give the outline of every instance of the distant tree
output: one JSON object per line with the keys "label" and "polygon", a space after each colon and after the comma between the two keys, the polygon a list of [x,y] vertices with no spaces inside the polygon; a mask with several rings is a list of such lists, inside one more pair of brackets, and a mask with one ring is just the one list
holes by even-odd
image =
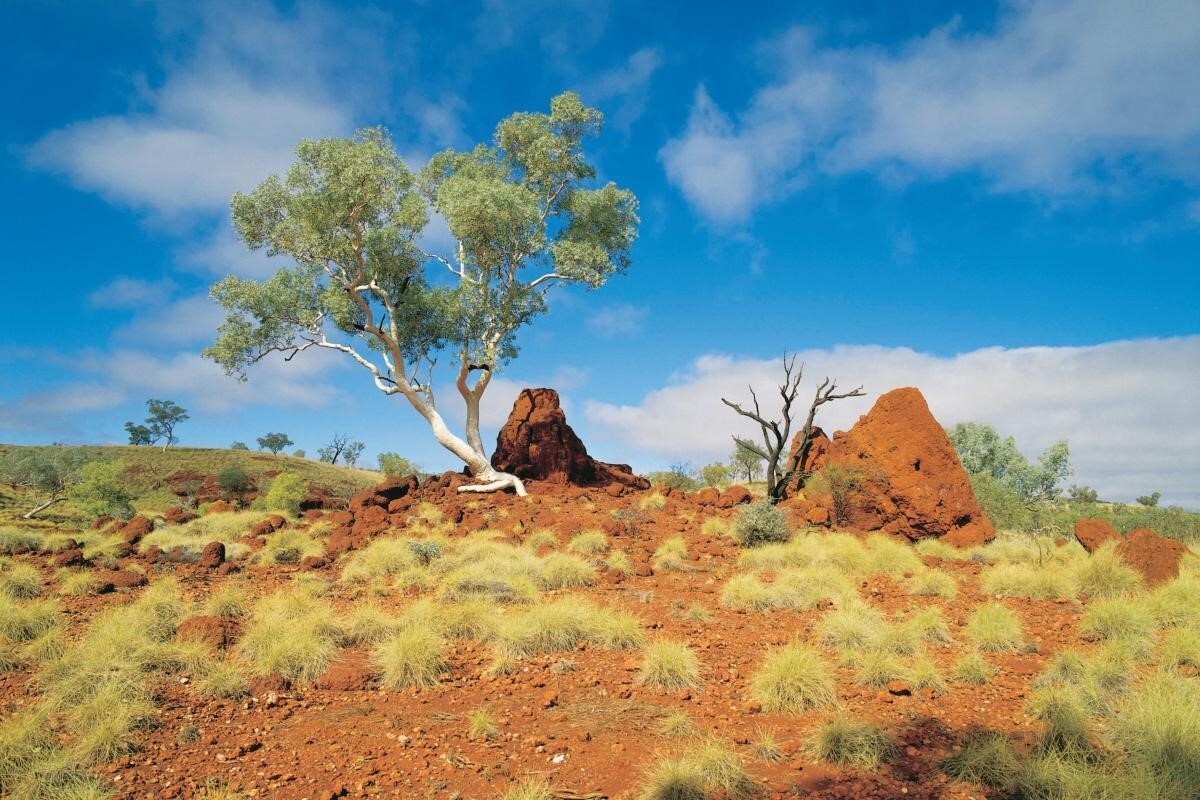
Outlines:
{"label": "distant tree", "polygon": [[379,470],[389,477],[396,477],[421,474],[421,468],[416,464],[394,452],[383,452],[378,455]]}
{"label": "distant tree", "polygon": [[362,455],[366,445],[360,441],[356,441],[348,444],[343,451],[342,455],[344,463],[350,467],[355,467]]}
{"label": "distant tree", "polygon": [[[517,354],[517,332],[547,310],[546,293],[557,284],[580,284],[596,289],[627,268],[638,225],[636,197],[612,184],[593,186],[596,170],[585,157],[583,143],[599,133],[603,116],[570,92],[552,99],[549,113],[517,113],[500,122],[491,144],[435,154],[417,176],[407,168],[384,129],[361,130],[353,137],[302,141],[296,148],[297,159],[286,175],[267,178],[250,193],[232,197],[232,217],[239,236],[252,249],[289,257],[296,264],[261,282],[229,276],[212,288],[213,297],[229,312],[215,344],[204,352],[232,375],[243,377],[247,368],[273,352],[290,359],[309,348],[332,349],[358,365],[383,394],[401,396],[429,425],[435,440],[464,462],[478,483],[459,487],[459,491],[526,490],[521,480],[492,468],[480,434],[480,403],[494,374]],[[449,353],[457,367],[456,387],[464,402],[465,436],[453,434],[436,406],[431,373],[440,355]],[[434,213],[444,221],[456,243],[445,253],[424,253],[422,233]]]}
{"label": "distant tree", "polygon": [[8,486],[26,491],[32,498],[32,507],[21,516],[25,519],[31,519],[48,508],[68,498],[69,489],[80,481],[80,471],[86,460],[81,451],[55,446],[46,448],[10,449],[0,456],[0,479]]}
{"label": "distant tree", "polygon": [[1147,507],[1157,507],[1162,496],[1161,492],[1155,491],[1152,494],[1136,498],[1136,502],[1141,505]]}
{"label": "distant tree", "polygon": [[176,442],[175,429],[178,425],[190,418],[186,410],[171,400],[150,399],[146,401],[148,415],[145,421],[153,442],[162,441],[164,450]]}
{"label": "distant tree", "polygon": [[320,461],[334,465],[336,465],[349,444],[349,439],[348,434],[340,433],[335,433],[327,446],[318,449],[318,457]]}
{"label": "distant tree", "polygon": [[992,426],[974,422],[957,423],[948,433],[963,466],[969,475],[988,474],[1001,485],[1009,487],[1026,503],[1034,503],[1057,498],[1062,490],[1058,486],[1072,472],[1067,441],[1055,442],[1043,452],[1036,462],[1030,462],[1018,449],[1012,436],[1002,438]]}
{"label": "distant tree", "polygon": [[1072,501],[1082,503],[1094,503],[1098,501],[1098,492],[1090,487],[1086,486],[1078,486],[1072,485],[1068,490],[1068,495]]}
{"label": "distant tree", "polygon": [[295,443],[284,433],[278,432],[270,432],[261,437],[257,438],[257,443],[260,450],[267,450],[276,455],[286,448]]}
{"label": "distant tree", "polygon": [[303,449],[297,449],[292,453],[293,457],[300,458],[306,458],[306,451]]}
{"label": "distant tree", "polygon": [[245,451],[249,450],[248,446],[244,442],[240,441],[235,441],[231,444],[230,449],[233,450]]}
{"label": "distant tree", "polygon": [[132,517],[132,495],[124,483],[123,477],[124,469],[120,461],[92,461],[83,465],[79,472],[79,480],[68,489],[69,498],[86,514],[92,517],[107,515],[122,518]]}
{"label": "distant tree", "polygon": [[740,444],[735,444],[735,448],[730,458],[730,472],[740,479],[744,474],[746,483],[756,481],[761,476],[764,460],[760,454]]}
{"label": "distant tree", "polygon": [[738,404],[722,398],[723,402],[741,416],[750,419],[759,425],[762,441],[761,445],[750,440],[734,436],[735,444],[756,453],[765,463],[767,500],[772,504],[778,503],[794,478],[799,477],[802,484],[809,477],[801,473],[801,465],[805,463],[811,447],[815,417],[820,406],[838,400],[863,395],[862,386],[845,393],[837,393],[837,383],[826,377],[818,387],[804,423],[799,432],[800,444],[794,455],[788,454],[793,424],[793,408],[803,374],[803,363],[797,370],[795,356],[784,355],[783,362],[784,379],[777,389],[782,399],[781,419],[768,419],[763,416],[757,396],[751,386],[750,392],[754,410],[744,409]]}
{"label": "distant tree", "polygon": [[690,464],[682,462],[676,462],[664,470],[647,473],[645,476],[653,485],[669,487],[676,490],[687,491],[694,491],[700,487],[700,483],[695,476],[695,470]]}
{"label": "distant tree", "polygon": [[154,439],[153,434],[150,428],[144,425],[137,424],[131,421],[127,421],[124,426],[128,436],[128,441],[129,445],[142,446],[154,444]]}
{"label": "distant tree", "polygon": [[731,468],[727,465],[718,462],[714,462],[704,466],[700,470],[700,481],[706,486],[713,487],[721,485],[729,481],[731,472]]}

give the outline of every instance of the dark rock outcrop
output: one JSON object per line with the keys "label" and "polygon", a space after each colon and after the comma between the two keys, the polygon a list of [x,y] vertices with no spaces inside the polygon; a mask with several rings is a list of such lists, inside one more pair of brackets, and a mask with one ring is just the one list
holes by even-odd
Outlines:
{"label": "dark rock outcrop", "polygon": [[546,388],[524,389],[518,397],[509,418],[499,433],[496,448],[491,460],[493,466],[502,471],[512,473],[523,479],[532,479],[561,484],[604,487],[615,483],[633,489],[649,489],[649,482],[633,473],[627,465],[603,463],[590,457],[583,443],[568,424],[556,391]]}

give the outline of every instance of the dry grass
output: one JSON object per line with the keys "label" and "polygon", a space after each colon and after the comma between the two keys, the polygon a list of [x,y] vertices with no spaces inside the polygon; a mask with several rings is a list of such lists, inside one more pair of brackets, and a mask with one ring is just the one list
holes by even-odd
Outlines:
{"label": "dry grass", "polygon": [[873,771],[896,755],[896,747],[892,740],[879,726],[869,722],[840,717],[823,724],[814,734],[810,748],[815,757],[837,764],[849,766],[864,771]]}
{"label": "dry grass", "polygon": [[750,690],[752,696],[768,712],[798,713],[811,709],[827,708],[836,704],[835,686],[831,672],[818,652],[800,643],[796,642],[769,651],[761,667],[751,679]]}
{"label": "dry grass", "polygon": [[346,583],[358,583],[400,575],[420,564],[412,548],[406,540],[392,538],[374,539],[364,548],[354,553],[346,560],[341,573],[340,580]]}
{"label": "dry grass", "polygon": [[449,666],[445,656],[446,644],[441,635],[431,628],[413,625],[396,630],[391,636],[377,644],[372,653],[373,660],[382,672],[382,685],[389,689],[420,688],[436,685],[441,675]]}
{"label": "dry grass", "polygon": [[530,778],[522,781],[509,788],[498,800],[554,800],[555,794],[552,786],[540,778]]}
{"label": "dry grass", "polygon": [[1015,613],[1003,605],[993,602],[984,605],[977,609],[968,622],[967,629],[969,635],[979,649],[988,652],[1016,652],[1025,642],[1021,624]]}
{"label": "dry grass", "polygon": [[1153,635],[1155,628],[1154,618],[1149,610],[1140,602],[1127,598],[1107,598],[1094,601],[1085,610],[1080,621],[1080,631],[1084,638],[1095,640],[1126,639],[1144,639]]}
{"label": "dry grass", "polygon": [[674,536],[663,541],[654,552],[652,558],[652,567],[657,572],[675,570],[682,570],[687,567],[688,555],[687,547],[682,536]]}
{"label": "dry grass", "polygon": [[523,658],[535,654],[569,651],[583,642],[606,648],[623,649],[640,646],[644,639],[641,621],[630,615],[611,609],[602,608],[579,598],[565,598],[531,608],[523,613],[499,621],[495,635],[495,645],[498,652],[513,658]]}
{"label": "dry grass", "polygon": [[694,652],[684,643],[666,640],[660,640],[646,644],[637,678],[639,683],[671,690],[693,689],[701,685],[699,662]]}
{"label": "dry grass", "polygon": [[731,800],[745,800],[757,794],[758,786],[746,770],[740,758],[718,739],[707,739],[697,744],[686,754],[676,757],[660,757],[651,765],[644,778],[642,787],[637,796],[640,800],[708,800],[719,797]]}
{"label": "dry grass", "polygon": [[1115,544],[1110,542],[1098,549],[1088,557],[1079,561],[1074,569],[1074,578],[1080,593],[1093,597],[1113,597],[1135,593],[1143,588],[1141,575],[1129,567],[1115,554]]}
{"label": "dry grass", "polygon": [[591,529],[580,533],[571,538],[566,548],[570,551],[585,556],[598,556],[608,551],[610,545],[608,538],[601,530]]}
{"label": "dry grass", "polygon": [[255,607],[248,626],[239,643],[239,651],[251,664],[253,672],[259,675],[276,674],[294,683],[307,683],[323,673],[334,658],[342,633],[330,605],[318,599],[299,592],[279,591],[262,599]]}
{"label": "dry grass", "polygon": [[468,737],[473,740],[486,741],[492,741],[498,738],[500,734],[499,728],[487,707],[482,706],[472,710],[468,716]]}
{"label": "dry grass", "polygon": [[264,547],[254,554],[255,562],[262,564],[298,564],[305,558],[319,556],[324,553],[324,547],[305,531],[288,527],[277,531],[267,536]]}
{"label": "dry grass", "polygon": [[972,685],[983,685],[988,683],[994,671],[979,652],[970,652],[957,660],[954,667],[955,677],[960,682]]}
{"label": "dry grass", "polygon": [[981,576],[981,583],[985,592],[991,595],[1006,597],[1022,597],[1051,600],[1061,598],[1071,599],[1075,597],[1078,591],[1072,572],[1057,566],[1039,566],[1027,564],[999,564],[986,569]]}
{"label": "dry grass", "polygon": [[950,575],[935,569],[927,568],[916,572],[907,584],[909,594],[916,596],[937,597],[944,599],[951,599],[957,594],[958,586],[957,581]]}
{"label": "dry grass", "polygon": [[0,592],[14,599],[23,600],[37,598],[42,592],[42,577],[40,571],[33,565],[5,559],[0,562]]}

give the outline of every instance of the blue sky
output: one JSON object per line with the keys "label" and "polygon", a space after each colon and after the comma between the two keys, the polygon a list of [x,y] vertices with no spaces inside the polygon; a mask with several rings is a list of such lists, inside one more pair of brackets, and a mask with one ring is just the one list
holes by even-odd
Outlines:
{"label": "blue sky", "polygon": [[[384,123],[414,166],[439,149],[487,140],[497,120],[516,110],[543,110],[553,94],[572,88],[607,114],[607,130],[591,151],[602,175],[639,195],[643,222],[630,273],[599,291],[556,294],[552,312],[522,337],[522,355],[490,390],[484,419],[493,431],[522,385],[554,385],[563,392],[571,422],[598,456],[648,469],[683,459],[698,464],[725,454],[736,423],[718,397],[772,384],[782,350],[800,351],[814,378],[828,372],[875,395],[898,385],[919,385],[941,421],[989,420],[1033,454],[1059,437],[1071,441],[1079,480],[1118,500],[1160,489],[1168,500],[1200,508],[1200,436],[1194,418],[1200,387],[1200,92],[1200,8],[1191,2],[874,3],[771,4],[734,16],[727,5],[541,2],[354,4],[16,2],[4,5],[0,81],[3,262],[10,300],[0,318],[0,441],[122,441],[122,422],[140,418],[146,397],[173,397],[193,412],[182,433],[185,443],[217,446],[282,429],[311,454],[336,430],[367,441],[369,454],[398,449],[431,468],[453,467],[410,411],[331,358],[264,364],[241,386],[198,358],[218,320],[206,287],[223,274],[267,275],[275,265],[242,249],[228,226],[227,197],[286,167],[295,141]],[[828,427],[848,426],[871,398],[830,411]]]}

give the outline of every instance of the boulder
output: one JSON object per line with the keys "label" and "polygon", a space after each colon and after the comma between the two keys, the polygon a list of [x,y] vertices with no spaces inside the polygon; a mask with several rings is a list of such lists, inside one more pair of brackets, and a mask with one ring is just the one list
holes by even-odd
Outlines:
{"label": "boulder", "polygon": [[732,508],[736,506],[751,503],[753,500],[753,496],[747,488],[739,485],[732,485],[721,491],[716,503],[716,507],[721,508]]}
{"label": "boulder", "polygon": [[[797,472],[789,483],[786,494],[793,494],[798,490],[801,477],[806,474],[810,474],[819,469],[825,462],[831,442],[827,434],[819,426],[813,426],[808,454],[801,463]],[[802,432],[793,437],[785,467],[794,459],[803,439]]]}
{"label": "boulder", "polygon": [[238,636],[239,628],[238,622],[211,615],[197,615],[185,619],[179,624],[176,634],[177,638],[181,640],[191,639],[203,642],[217,649],[223,649],[233,645]]}
{"label": "boulder", "polygon": [[147,517],[140,515],[136,515],[123,524],[120,530],[120,534],[124,542],[131,544],[137,544],[146,535],[153,531],[153,522]]}
{"label": "boulder", "polygon": [[822,439],[809,455],[808,464],[822,469],[829,478],[832,466],[840,471],[840,485],[829,489],[841,493],[840,514],[836,513],[829,494],[827,511],[836,525],[867,532],[874,531],[903,536],[912,541],[934,536],[961,547],[981,544],[994,538],[994,526],[979,507],[969,479],[944,429],[932,415],[920,391],[912,387],[895,389],[880,396],[868,414],[862,416],[849,432],[836,434],[826,445]]}
{"label": "boulder", "polygon": [[57,554],[52,560],[52,566],[60,568],[69,567],[75,567],[88,565],[81,548],[75,547],[64,550]]}
{"label": "boulder", "polygon": [[178,506],[173,506],[166,509],[162,515],[165,522],[172,524],[184,524],[198,518],[197,514]]}
{"label": "boulder", "polygon": [[1140,573],[1148,586],[1154,586],[1171,580],[1178,576],[1180,560],[1188,553],[1187,547],[1178,541],[1160,536],[1154,531],[1148,528],[1140,528],[1132,531],[1123,538],[1116,547],[1116,554],[1131,567]]}
{"label": "boulder", "polygon": [[649,482],[633,473],[629,466],[599,462],[589,456],[583,443],[567,423],[557,392],[548,388],[523,389],[518,397],[507,421],[498,434],[497,443],[491,462],[496,469],[514,474],[523,479],[532,479],[579,486],[607,486],[615,483],[633,489],[649,489]]}
{"label": "boulder", "polygon": [[199,569],[214,570],[219,567],[224,563],[226,556],[226,549],[224,544],[219,541],[212,541],[205,545],[202,551],[197,565]]}
{"label": "boulder", "polygon": [[1105,543],[1109,541],[1119,541],[1121,537],[1117,529],[1104,519],[1083,519],[1076,522],[1074,528],[1075,536],[1088,553],[1092,553]]}

